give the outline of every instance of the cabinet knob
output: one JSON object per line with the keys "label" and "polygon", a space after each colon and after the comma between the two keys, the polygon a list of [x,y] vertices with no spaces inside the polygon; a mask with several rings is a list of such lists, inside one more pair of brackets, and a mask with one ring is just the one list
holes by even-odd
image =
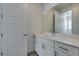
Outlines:
{"label": "cabinet knob", "polygon": [[45,49],[45,44],[42,44],[42,48]]}

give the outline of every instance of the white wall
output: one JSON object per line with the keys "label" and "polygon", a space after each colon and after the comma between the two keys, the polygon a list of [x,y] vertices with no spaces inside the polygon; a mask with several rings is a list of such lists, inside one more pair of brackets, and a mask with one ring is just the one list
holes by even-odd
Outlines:
{"label": "white wall", "polygon": [[50,10],[48,12],[42,15],[42,32],[53,32],[53,12],[54,11]]}
{"label": "white wall", "polygon": [[29,15],[28,13],[29,17],[29,23],[28,21],[29,25],[28,24],[29,28],[29,33],[28,46],[28,52],[30,52],[34,49],[35,45],[34,47],[34,42],[35,42],[33,38],[33,33],[43,32],[42,31],[42,9],[40,5],[41,4],[37,4],[31,3],[33,4],[29,4]]}
{"label": "white wall", "polygon": [[42,16],[42,9],[40,5],[41,4],[29,4],[30,17],[30,28],[31,30],[29,31],[34,32],[41,32],[41,28],[42,22],[41,24]]}

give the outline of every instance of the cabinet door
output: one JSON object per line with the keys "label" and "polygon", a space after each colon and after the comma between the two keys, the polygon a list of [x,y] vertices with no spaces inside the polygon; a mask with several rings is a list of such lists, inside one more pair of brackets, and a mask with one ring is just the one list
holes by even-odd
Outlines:
{"label": "cabinet door", "polygon": [[45,43],[44,54],[46,56],[51,56],[52,54],[52,47],[50,45],[46,44]]}
{"label": "cabinet door", "polygon": [[44,50],[42,46],[44,43],[39,39],[41,38],[36,38],[35,41],[35,50],[39,56],[43,56],[44,54]]}
{"label": "cabinet door", "polygon": [[41,38],[36,38],[35,41],[35,50],[39,56],[43,56],[44,55],[44,51],[43,47],[42,47],[44,43],[39,39]]}
{"label": "cabinet door", "polygon": [[40,47],[40,52],[39,52],[41,56],[51,56],[52,52],[50,51],[52,51],[52,47],[44,42],[42,41],[40,41],[40,45],[41,49]]}
{"label": "cabinet door", "polygon": [[38,54],[39,54],[39,50],[40,48],[39,47],[40,43],[39,45],[39,40],[37,39],[35,39],[35,50],[37,53]]}
{"label": "cabinet door", "polygon": [[45,43],[40,40],[39,41],[38,44],[38,55],[40,56],[44,56],[44,50],[43,45]]}
{"label": "cabinet door", "polygon": [[45,43],[44,41],[40,40],[42,38],[39,38],[35,39],[35,50],[39,56],[50,56],[54,55],[54,51],[53,47]]}

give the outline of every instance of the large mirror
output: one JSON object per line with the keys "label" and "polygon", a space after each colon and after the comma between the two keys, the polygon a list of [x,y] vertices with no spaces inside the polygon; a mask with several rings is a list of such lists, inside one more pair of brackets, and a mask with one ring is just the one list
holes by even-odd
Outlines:
{"label": "large mirror", "polygon": [[[42,24],[43,22],[42,26],[43,25],[42,29],[43,27],[43,32],[54,32],[68,34],[79,34],[79,4],[69,3],[62,3],[64,4],[61,3],[59,4],[50,10],[48,11],[49,12],[44,15],[43,16],[43,21]],[[46,23],[46,21],[47,21],[47,22]]]}

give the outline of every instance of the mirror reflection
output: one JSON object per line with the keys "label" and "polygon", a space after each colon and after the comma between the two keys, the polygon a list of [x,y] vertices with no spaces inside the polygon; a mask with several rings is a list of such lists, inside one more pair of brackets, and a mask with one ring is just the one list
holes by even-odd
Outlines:
{"label": "mirror reflection", "polygon": [[43,18],[42,25],[42,29],[43,27],[42,31],[45,32],[54,32],[58,33],[71,34],[79,34],[79,4],[69,3],[62,3],[64,4],[61,3],[57,5],[49,10],[47,10],[49,11],[44,14],[43,15],[42,20]]}

